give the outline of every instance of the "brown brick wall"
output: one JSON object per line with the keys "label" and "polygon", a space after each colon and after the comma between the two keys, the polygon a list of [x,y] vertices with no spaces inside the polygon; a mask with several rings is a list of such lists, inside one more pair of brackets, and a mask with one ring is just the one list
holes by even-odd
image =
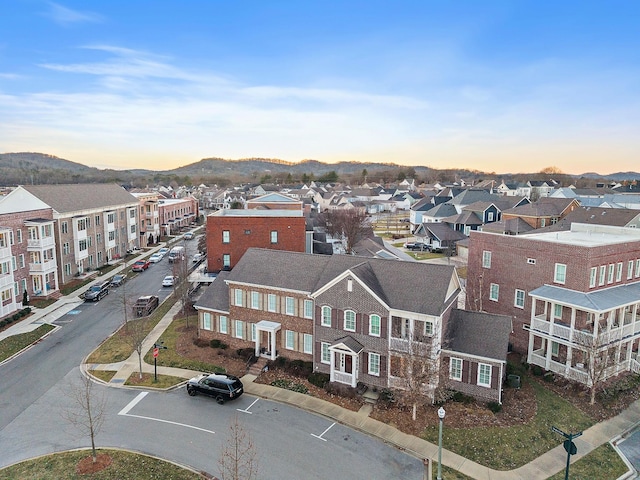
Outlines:
{"label": "brown brick wall", "polygon": [[[240,217],[211,215],[207,217],[206,232],[208,271],[220,271],[223,266],[223,254],[229,254],[231,269],[237,263],[248,248],[255,247],[300,252],[306,251],[305,217]],[[222,234],[225,230],[230,232],[230,243],[222,243]],[[278,231],[278,240],[276,244],[271,243],[271,231]]]}

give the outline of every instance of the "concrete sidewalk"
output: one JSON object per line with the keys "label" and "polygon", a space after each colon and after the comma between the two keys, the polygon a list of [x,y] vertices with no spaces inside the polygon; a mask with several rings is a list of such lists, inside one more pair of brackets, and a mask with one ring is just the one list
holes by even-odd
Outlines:
{"label": "concrete sidewalk", "polygon": [[[369,417],[367,409],[355,412],[308,395],[254,382],[255,376],[246,374],[242,379],[246,393],[297,407],[321,415],[389,443],[422,459],[437,458],[437,446],[420,438],[406,434],[386,424]],[[442,453],[443,464],[473,478],[480,480],[543,480],[565,469],[566,455],[559,438],[558,446],[518,469],[507,471],[498,471],[478,464],[445,449]],[[576,461],[608,441],[626,434],[638,425],[640,418],[640,399],[619,415],[585,430],[583,435],[575,440],[579,453],[571,457]],[[76,294],[62,298],[47,308],[39,309],[28,319],[0,333],[0,339],[31,330],[44,323],[51,323],[80,304],[82,300]],[[127,360],[112,364],[86,364],[82,366],[83,370],[105,370],[117,372],[108,384],[115,387],[126,388],[123,384],[133,374],[139,371],[138,353],[134,352]],[[181,307],[176,302],[144,340],[142,353],[143,357],[161,337]],[[158,366],[157,373],[188,379],[203,372],[178,368]],[[96,278],[96,282],[123,270],[123,265],[103,276]],[[143,362],[142,367],[144,373],[154,373],[154,366]]]}
{"label": "concrete sidewalk", "polygon": [[[348,410],[326,401],[307,395],[268,385],[255,383],[256,376],[247,374],[242,379],[246,393],[297,407],[318,414],[389,443],[421,459],[437,459],[437,446],[418,437],[406,434],[380,421],[370,418],[364,409],[359,412]],[[566,465],[566,454],[559,438],[558,446],[518,469],[507,471],[494,470],[471,461],[453,452],[443,449],[442,454],[442,463],[472,478],[480,480],[543,480],[563,470]],[[582,436],[575,440],[579,453],[572,456],[572,463],[579,459],[610,440],[626,433],[638,425],[640,418],[640,400],[635,402],[626,410],[617,416],[585,430]],[[108,384],[120,387],[130,375],[139,371],[138,355],[135,351],[126,361],[108,365],[86,365],[87,369],[117,370],[116,374]],[[150,350],[171,322],[180,307],[176,303],[147,337],[144,343],[143,356]],[[171,367],[157,366],[157,373],[189,379],[203,372]],[[143,362],[143,373],[154,373],[154,366]]]}

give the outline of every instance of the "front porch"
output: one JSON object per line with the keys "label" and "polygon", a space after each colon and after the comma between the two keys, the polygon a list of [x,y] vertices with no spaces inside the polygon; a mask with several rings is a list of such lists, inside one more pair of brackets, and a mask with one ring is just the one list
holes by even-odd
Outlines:
{"label": "front porch", "polygon": [[348,336],[337,340],[328,348],[330,356],[330,381],[345,384],[355,388],[358,382],[359,360],[359,354],[365,349],[362,345],[350,336]]}
{"label": "front porch", "polygon": [[276,333],[281,329],[281,323],[263,320],[255,324],[255,356],[269,359],[274,361],[278,354],[276,343],[277,339]]}

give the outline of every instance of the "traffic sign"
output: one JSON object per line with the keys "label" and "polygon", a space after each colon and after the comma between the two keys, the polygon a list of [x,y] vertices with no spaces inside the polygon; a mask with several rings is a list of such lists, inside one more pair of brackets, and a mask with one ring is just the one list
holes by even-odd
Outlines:
{"label": "traffic sign", "polygon": [[552,431],[559,434],[564,436],[566,437],[569,435],[554,426],[552,426]]}
{"label": "traffic sign", "polygon": [[155,347],[153,351],[153,356],[154,358],[158,357],[159,352],[159,348],[157,347]]}
{"label": "traffic sign", "polygon": [[570,440],[564,440],[563,444],[565,451],[571,455],[575,455],[577,452],[577,448],[574,442]]}

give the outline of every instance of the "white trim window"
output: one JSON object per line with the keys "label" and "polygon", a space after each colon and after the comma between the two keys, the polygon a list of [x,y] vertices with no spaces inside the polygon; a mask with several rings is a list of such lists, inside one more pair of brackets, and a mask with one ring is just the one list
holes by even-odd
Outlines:
{"label": "white trim window", "polygon": [[259,309],[260,307],[260,296],[259,292],[255,291],[251,291],[251,308],[254,309]]}
{"label": "white trim window", "polygon": [[211,313],[207,312],[203,312],[203,329],[208,330],[212,330],[211,319]]}
{"label": "white trim window", "polygon": [[376,376],[380,376],[380,354],[371,352],[368,355],[368,374]]}
{"label": "white trim window", "polygon": [[491,251],[483,251],[482,254],[482,267],[485,268],[491,268]]}
{"label": "white trim window", "polygon": [[463,360],[459,358],[451,357],[450,362],[449,375],[451,379],[458,381],[462,381],[462,372]]}
{"label": "white trim window", "polygon": [[554,318],[556,318],[561,319],[562,317],[563,310],[563,306],[559,304],[555,304],[554,307]]}
{"label": "white trim window", "polygon": [[271,231],[270,234],[270,238],[271,244],[277,244],[278,242],[278,232],[276,231]]}
{"label": "white trim window", "polygon": [[275,294],[268,294],[268,311],[271,312],[276,312],[277,310],[277,298]]}
{"label": "white trim window", "polygon": [[230,267],[230,254],[223,254],[223,267]]}
{"label": "white trim window", "polygon": [[294,348],[294,340],[295,332],[290,330],[286,330],[285,333],[285,348],[289,350],[293,350]]}
{"label": "white trim window", "polygon": [[228,332],[228,320],[227,316],[221,315],[219,317],[219,332],[222,333],[227,334]]}
{"label": "white trim window", "polygon": [[477,384],[480,386],[491,387],[491,380],[492,366],[488,364],[478,363],[478,371]]}
{"label": "white trim window", "polygon": [[490,287],[489,299],[493,301],[498,301],[499,297],[499,285],[497,284],[492,283],[491,282]]}
{"label": "white trim window", "polygon": [[331,358],[329,348],[330,344],[329,343],[321,342],[321,363],[328,364],[330,364]]}
{"label": "white trim window", "polygon": [[379,337],[381,333],[381,318],[378,314],[373,314],[369,316],[369,335]]}
{"label": "white trim window", "polygon": [[635,276],[636,278],[640,277],[640,259],[637,259],[636,262],[635,272]]}
{"label": "white trim window", "polygon": [[255,323],[252,323],[250,324],[251,328],[251,341],[255,342],[257,339],[257,328]]}
{"label": "white trim window", "polygon": [[599,267],[599,278],[598,285],[601,286],[605,284],[606,272],[606,265],[603,265]]}
{"label": "white trim window", "polygon": [[322,326],[331,327],[331,317],[332,311],[331,307],[327,306],[323,306],[321,310],[321,324]]}
{"label": "white trim window", "polygon": [[592,267],[590,270],[589,288],[592,288],[596,286],[597,280],[597,267]]}
{"label": "white trim window", "polygon": [[515,307],[524,309],[525,303],[525,290],[515,289],[515,293],[514,304]]}
{"label": "white trim window", "polygon": [[609,264],[608,269],[607,279],[607,283],[613,283],[614,279],[614,275],[615,265],[613,264]]}
{"label": "white trim window", "polygon": [[244,321],[239,320],[235,320],[235,324],[234,337],[236,338],[243,339],[244,337]]}
{"label": "white trim window", "polygon": [[356,328],[356,315],[354,311],[350,310],[345,310],[344,315],[344,330],[352,332],[355,332]]}
{"label": "white trim window", "polygon": [[304,318],[311,319],[313,318],[313,301],[311,300],[305,299],[304,302]]}
{"label": "white trim window", "polygon": [[222,233],[222,242],[223,244],[227,244],[230,243],[230,231],[226,230],[223,230]]}
{"label": "white trim window", "polygon": [[622,279],[623,262],[618,262],[616,268],[616,282],[620,282]]}
{"label": "white trim window", "polygon": [[294,298],[292,297],[286,297],[285,304],[285,311],[286,315],[293,315],[295,314],[295,310],[294,305],[295,307]]}
{"label": "white trim window", "polygon": [[554,282],[557,283],[564,284],[566,281],[566,264],[557,263],[555,264],[554,275]]}
{"label": "white trim window", "polygon": [[552,341],[551,344],[552,356],[556,356],[556,358],[559,354],[559,343],[554,341]]}
{"label": "white trim window", "polygon": [[633,260],[629,260],[628,262],[627,275],[627,280],[629,280],[633,278],[634,261]]}
{"label": "white trim window", "polygon": [[310,334],[303,334],[303,352],[307,354],[312,354],[313,352],[313,336]]}
{"label": "white trim window", "polygon": [[425,321],[424,324],[424,334],[428,336],[432,336],[434,333],[434,327],[433,322],[429,321]]}
{"label": "white trim window", "polygon": [[243,293],[242,289],[240,289],[236,288],[235,290],[234,288],[234,305],[237,306],[243,306]]}

